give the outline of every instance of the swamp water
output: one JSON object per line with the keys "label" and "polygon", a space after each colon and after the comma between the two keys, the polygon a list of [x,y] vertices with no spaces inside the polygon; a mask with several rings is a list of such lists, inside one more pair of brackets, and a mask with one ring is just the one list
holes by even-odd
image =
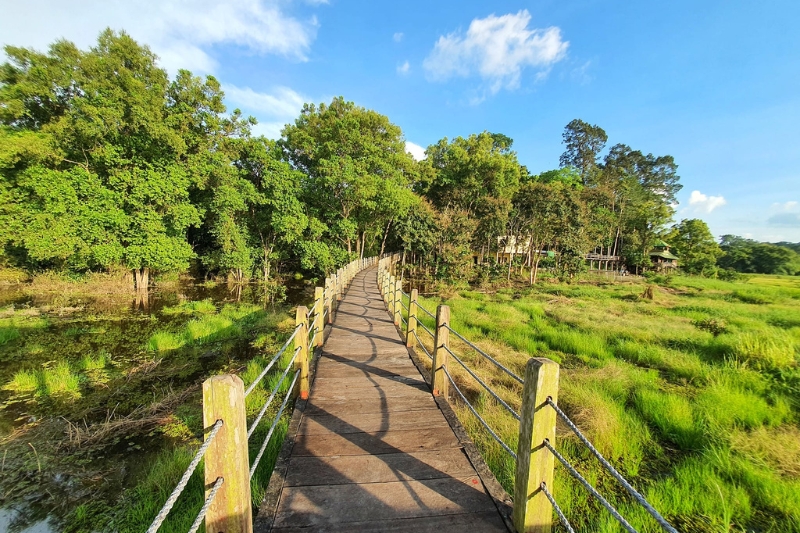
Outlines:
{"label": "swamp water", "polygon": [[145,298],[128,295],[91,296],[33,293],[24,286],[0,288],[0,530],[12,533],[49,533],[57,531],[89,531],[120,527],[114,510],[121,502],[120,495],[146,478],[161,455],[182,446],[195,449],[202,438],[201,383],[209,375],[228,372],[241,373],[255,356],[272,354],[295,325],[288,305],[312,301],[313,288],[300,282],[287,288],[287,301],[276,305],[257,284],[232,287],[185,284],[151,291]]}

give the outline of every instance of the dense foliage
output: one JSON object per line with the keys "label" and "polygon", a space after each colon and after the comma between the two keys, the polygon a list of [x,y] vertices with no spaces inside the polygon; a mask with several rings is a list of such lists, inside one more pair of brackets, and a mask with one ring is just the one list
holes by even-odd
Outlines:
{"label": "dense foliage", "polygon": [[[747,272],[795,272],[798,262],[794,250],[734,238],[723,240],[722,253],[702,220],[683,221],[667,233],[680,185],[673,157],[648,155],[619,143],[606,150],[608,136],[602,128],[577,119],[565,126],[561,168],[533,175],[518,160],[509,136],[488,132],[441,140],[428,147],[425,160],[417,162],[406,152],[402,131],[385,116],[336,97],[330,104],[307,104],[277,142],[250,134],[255,119],[226,111],[219,82],[211,76],[201,79],[182,69],[171,81],[151,51],[124,34],[105,30],[92,49],[84,52],[65,40],[54,43],[47,53],[9,46],[5,48],[9,61],[0,67],[0,264],[34,271],[51,270],[74,273],[123,269],[132,273],[137,287],[147,287],[151,272],[181,272],[191,268],[197,273],[226,276],[237,282],[255,278],[267,281],[296,270],[322,277],[354,257],[403,248],[410,262],[424,267],[423,275],[446,282],[471,282],[504,269],[510,278],[513,266],[526,267],[533,284],[543,264],[565,280],[586,269],[586,253],[621,257],[629,270],[648,269],[653,242],[662,237],[674,247],[686,272],[713,275],[717,256],[722,267]],[[504,251],[514,258],[501,268]]]}

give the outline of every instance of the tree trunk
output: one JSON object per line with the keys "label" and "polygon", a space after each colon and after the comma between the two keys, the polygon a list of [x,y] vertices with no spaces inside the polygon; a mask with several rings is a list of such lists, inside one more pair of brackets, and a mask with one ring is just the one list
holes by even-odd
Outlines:
{"label": "tree trunk", "polygon": [[149,285],[149,267],[144,267],[139,269],[134,269],[134,275],[135,287],[137,291],[147,290]]}
{"label": "tree trunk", "polygon": [[388,237],[389,230],[390,230],[393,220],[394,219],[390,219],[387,224],[384,235],[382,240],[380,254],[382,256],[384,252],[385,248],[385,244]]}

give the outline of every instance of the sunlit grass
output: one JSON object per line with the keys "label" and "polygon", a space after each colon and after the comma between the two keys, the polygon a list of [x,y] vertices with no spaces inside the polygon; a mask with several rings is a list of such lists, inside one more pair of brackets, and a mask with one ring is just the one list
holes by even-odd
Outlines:
{"label": "sunlit grass", "polygon": [[[652,301],[640,298],[643,285],[635,282],[561,285],[543,283],[534,288],[501,289],[494,293],[462,291],[445,299],[423,298],[420,302],[433,313],[440,302],[451,306],[451,326],[521,375],[528,357],[547,357],[562,364],[559,403],[596,446],[681,531],[775,531],[800,532],[800,436],[797,432],[800,377],[800,280],[752,278],[745,283],[675,276],[664,280]],[[632,503],[565,426],[558,425],[557,446],[622,512],[640,532],[655,532],[661,529],[640,507]],[[620,526],[562,469],[556,466],[556,498],[579,531],[617,531]],[[514,463],[464,406],[455,409],[497,479],[509,492],[513,489]],[[451,372],[488,424],[514,449],[518,423],[452,363]],[[502,375],[494,366],[470,355],[471,349],[451,336],[451,346],[509,403],[518,407],[521,390],[497,379]],[[420,320],[433,331],[434,321],[420,313]],[[424,332],[419,335],[430,351],[433,344]]]}

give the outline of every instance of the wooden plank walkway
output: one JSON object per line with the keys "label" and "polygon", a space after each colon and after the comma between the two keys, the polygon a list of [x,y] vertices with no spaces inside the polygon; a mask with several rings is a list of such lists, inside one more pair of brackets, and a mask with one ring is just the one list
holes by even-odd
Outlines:
{"label": "wooden plank walkway", "polygon": [[481,532],[508,532],[496,506],[409,355],[386,311],[377,286],[376,269],[372,268],[357,274],[341,303],[329,336],[323,348],[309,400],[302,413],[284,471],[279,476],[282,485],[276,489],[277,505],[268,530],[277,533],[308,531],[323,532],[390,532],[412,531],[416,533]]}

